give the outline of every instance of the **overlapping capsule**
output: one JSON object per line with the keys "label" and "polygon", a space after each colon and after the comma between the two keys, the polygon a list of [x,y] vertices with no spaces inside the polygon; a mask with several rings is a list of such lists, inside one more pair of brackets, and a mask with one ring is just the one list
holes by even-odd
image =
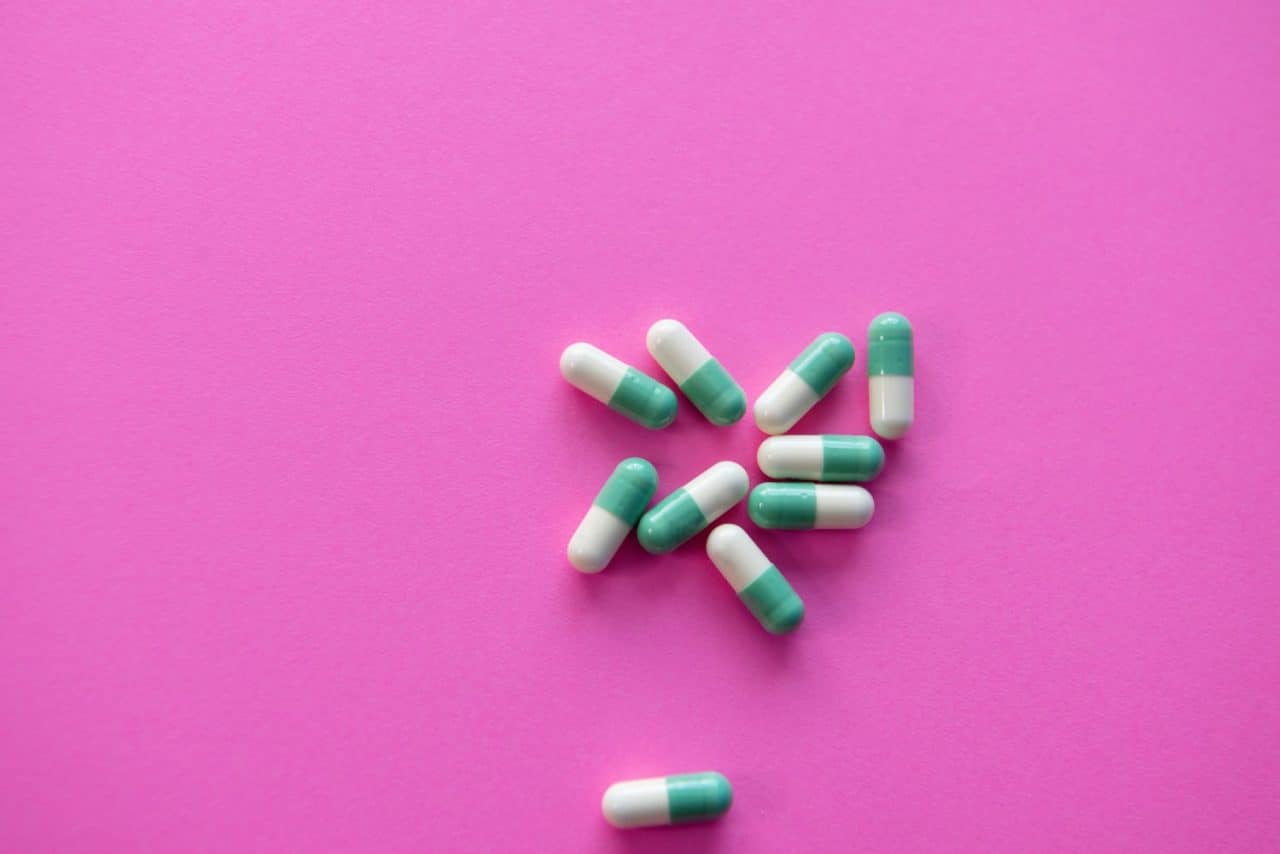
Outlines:
{"label": "overlapping capsule", "polygon": [[637,533],[641,546],[651,553],[660,554],[672,551],[705,528],[745,497],[750,486],[746,470],[736,462],[722,461],[710,467],[684,486],[675,490],[642,516],[639,522]]}

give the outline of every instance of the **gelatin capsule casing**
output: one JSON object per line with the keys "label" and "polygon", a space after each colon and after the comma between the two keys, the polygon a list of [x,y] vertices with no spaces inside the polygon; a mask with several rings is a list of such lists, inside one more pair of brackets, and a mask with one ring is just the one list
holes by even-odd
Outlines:
{"label": "gelatin capsule casing", "polygon": [[790,435],[770,437],[760,444],[756,459],[761,470],[770,478],[830,482],[861,482],[873,479],[882,471],[885,461],[884,448],[871,436],[827,434],[823,435]]}
{"label": "gelatin capsule casing", "polygon": [[708,537],[706,548],[709,557],[742,601],[765,629],[773,634],[785,634],[797,628],[803,619],[805,611],[803,602],[780,571],[766,556],[746,531],[737,525],[725,524],[716,527]]}
{"label": "gelatin capsule casing", "polygon": [[712,771],[624,781],[612,784],[604,793],[601,806],[603,815],[608,823],[619,828],[647,827],[707,821],[718,818],[731,808],[733,797],[732,787],[725,775]]}
{"label": "gelatin capsule casing", "polygon": [[651,553],[660,554],[670,552],[690,539],[746,496],[749,485],[749,480],[745,469],[736,462],[722,461],[712,466],[683,486],[675,490],[642,516],[638,526],[637,535],[641,546]]}
{"label": "gelatin capsule casing", "polygon": [[585,573],[599,572],[606,567],[644,511],[656,490],[658,482],[657,472],[651,463],[639,457],[631,457],[620,462],[603,486],[570,540],[567,551],[569,562],[578,570]]}
{"label": "gelatin capsule casing", "polygon": [[914,355],[913,330],[906,317],[896,312],[879,314],[869,325],[867,359],[870,420],[873,432],[885,439],[897,439],[905,434],[914,421]]}
{"label": "gelatin capsule casing", "polygon": [[561,373],[570,384],[633,421],[651,429],[660,429],[669,425],[675,418],[677,407],[676,395],[663,384],[590,344],[578,342],[569,346],[562,354],[560,362]]}
{"label": "gelatin capsule casing", "polygon": [[773,435],[784,433],[790,429],[831,390],[853,365],[855,358],[854,347],[846,336],[829,331],[818,336],[758,398],[754,407],[754,418],[760,430]]}
{"label": "gelatin capsule casing", "polygon": [[689,330],[685,325],[673,319],[662,319],[651,325],[646,340],[647,348],[652,356],[700,412],[714,424],[722,426],[736,423],[746,412],[746,396],[742,388]]}
{"label": "gelatin capsule casing", "polygon": [[863,527],[870,521],[874,513],[874,502],[870,493],[861,486],[806,483],[784,483],[770,482],[758,485],[751,493],[748,504],[749,516],[759,526],[766,529],[791,530],[829,529],[851,529]]}

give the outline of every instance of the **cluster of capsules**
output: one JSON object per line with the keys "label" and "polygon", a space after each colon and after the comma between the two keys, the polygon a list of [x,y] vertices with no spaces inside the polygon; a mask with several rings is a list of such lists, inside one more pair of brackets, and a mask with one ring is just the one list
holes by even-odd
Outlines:
{"label": "cluster of capsules", "polygon": [[[756,453],[759,467],[771,480],[750,490],[748,514],[757,527],[776,530],[853,529],[867,525],[875,510],[871,494],[857,483],[873,480],[885,466],[884,449],[874,437],[865,435],[783,435],[832,390],[854,364],[855,348],[846,336],[831,331],[817,336],[757,399],[752,412],[757,426],[768,435]],[[605,568],[634,527],[641,547],[657,555],[671,552],[698,534],[749,494],[748,473],[739,463],[727,460],[716,463],[650,508],[659,481],[655,467],[645,459],[633,456],[617,464],[568,543],[568,561],[582,573],[597,573]],[[732,786],[722,774],[711,771],[626,781],[609,786],[601,805],[606,820],[618,827],[643,827],[713,819],[727,812],[732,802]],[[705,544],[708,557],[760,624],[773,634],[793,631],[804,620],[805,604],[744,528],[724,523],[711,531]],[[651,325],[646,340],[648,351],[694,406],[713,424],[726,427],[745,416],[748,401],[742,388],[682,322],[666,318]],[[578,342],[565,349],[560,360],[561,374],[575,387],[646,428],[662,429],[675,420],[677,396],[665,385],[588,343]],[[912,329],[904,315],[891,312],[878,315],[869,326],[867,356],[871,428],[882,439],[903,437],[914,420],[914,366]]]}

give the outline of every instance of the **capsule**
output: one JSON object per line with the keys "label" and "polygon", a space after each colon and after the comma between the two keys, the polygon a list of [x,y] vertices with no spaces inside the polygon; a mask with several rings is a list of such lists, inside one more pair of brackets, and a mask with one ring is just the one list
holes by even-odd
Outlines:
{"label": "capsule", "polygon": [[700,412],[714,424],[723,426],[735,423],[746,413],[746,394],[724,368],[683,324],[673,319],[662,319],[653,324],[648,332],[646,342],[648,351]]}
{"label": "capsule", "polygon": [[869,381],[870,420],[873,431],[884,439],[897,439],[904,435],[914,421],[914,369],[912,328],[906,317],[893,311],[878,315],[871,323],[868,330],[867,366]]}
{"label": "capsule", "polygon": [[874,512],[874,502],[870,493],[860,486],[805,483],[762,483],[752,490],[748,506],[750,518],[762,528],[798,530],[817,529],[851,529],[863,527],[870,521]]}
{"label": "capsule", "polygon": [[795,629],[802,622],[805,611],[803,602],[780,572],[765,555],[744,529],[734,524],[722,524],[713,529],[707,540],[706,549],[709,557],[743,602],[764,628],[772,634],[785,634]]}
{"label": "capsule", "polygon": [[635,828],[708,821],[718,818],[729,810],[733,797],[732,786],[724,775],[712,771],[617,782],[608,787],[602,799],[602,812],[606,821],[617,828]]}
{"label": "capsule", "polygon": [[561,373],[570,384],[635,422],[651,429],[660,429],[669,425],[675,418],[677,407],[676,395],[666,386],[590,344],[579,342],[571,345],[563,352],[560,362]]}
{"label": "capsule", "polygon": [[747,494],[749,482],[745,469],[736,462],[722,461],[712,466],[689,482],[668,495],[640,518],[637,534],[641,546],[651,553],[659,554],[670,552],[694,536],[736,504]]}
{"label": "capsule", "polygon": [[882,446],[871,436],[843,435],[794,435],[771,437],[762,442],[757,452],[757,461],[761,470],[771,478],[832,482],[857,482],[872,480],[882,471],[885,459]]}
{"label": "capsule", "polygon": [[847,337],[835,332],[828,332],[818,336],[760,396],[754,405],[754,416],[759,429],[770,434],[784,434],[819,401],[825,396],[853,365],[855,357],[854,347]]}
{"label": "capsule", "polygon": [[640,517],[656,490],[658,479],[654,466],[643,458],[631,457],[619,463],[600,491],[570,540],[567,551],[569,563],[583,573],[596,573],[605,568]]}

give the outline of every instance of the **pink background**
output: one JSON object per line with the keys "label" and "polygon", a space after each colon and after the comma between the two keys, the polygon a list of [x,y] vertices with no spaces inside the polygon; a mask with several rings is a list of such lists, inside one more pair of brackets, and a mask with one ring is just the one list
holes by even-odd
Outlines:
{"label": "pink background", "polygon": [[[1280,5],[1106,1],[1032,10],[1023,2],[603,8],[594,4],[167,4],[163,12],[109,4],[8,4],[0,43],[0,850],[39,851],[1262,851],[1280,846],[1280,502],[1276,492],[1280,297]],[[556,373],[559,350],[582,337],[653,373],[643,332],[664,314],[685,319],[755,397],[814,333],[841,329],[859,345],[859,367],[799,429],[866,431],[865,324],[887,308],[906,312],[917,326],[919,421],[873,486],[879,512],[867,530],[759,537],[810,606],[805,626],[785,640],[761,632],[705,558],[702,536],[673,556],[653,559],[631,542],[603,576],[580,577],[563,560],[564,544],[607,472],[625,454],[653,459],[665,493],[720,457],[754,465],[755,426],[712,429],[685,402],[672,429],[650,434],[569,389]],[[736,784],[735,810],[715,826],[619,833],[600,820],[598,797],[614,779],[711,767]]]}

